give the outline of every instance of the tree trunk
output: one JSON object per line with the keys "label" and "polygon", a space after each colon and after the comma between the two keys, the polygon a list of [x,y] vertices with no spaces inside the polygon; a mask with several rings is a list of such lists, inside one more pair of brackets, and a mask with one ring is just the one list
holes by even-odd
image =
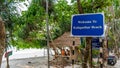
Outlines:
{"label": "tree trunk", "polygon": [[80,0],[77,0],[77,2],[79,14],[83,13],[83,10],[81,5]]}
{"label": "tree trunk", "polygon": [[88,37],[90,38],[86,38],[89,39],[87,41],[87,43],[88,41],[87,46],[89,46],[89,68],[92,68],[93,64],[92,66],[92,47],[91,43],[92,37]]}
{"label": "tree trunk", "polygon": [[[83,57],[84,59],[82,64],[82,68],[88,68],[87,65],[88,59],[90,64],[89,65],[91,68],[92,66],[92,58],[91,60],[92,54],[90,54],[91,52],[91,37],[87,37],[86,40],[87,46],[85,48],[84,56]],[[84,13],[81,5],[80,0],[77,0],[77,2],[79,14]],[[89,59],[90,59],[90,60],[89,61]]]}
{"label": "tree trunk", "polygon": [[0,66],[1,68],[2,57],[6,46],[5,45],[5,40],[6,36],[4,35],[6,35],[5,31],[5,27],[3,22],[1,18],[0,19]]}
{"label": "tree trunk", "polygon": [[85,49],[84,56],[84,60],[82,64],[82,68],[89,68],[87,67],[87,63],[89,56],[89,46],[87,45]]}
{"label": "tree trunk", "polygon": [[1,68],[2,59],[3,53],[3,51],[2,53],[0,49],[0,54],[1,52],[0,57],[0,68]]}

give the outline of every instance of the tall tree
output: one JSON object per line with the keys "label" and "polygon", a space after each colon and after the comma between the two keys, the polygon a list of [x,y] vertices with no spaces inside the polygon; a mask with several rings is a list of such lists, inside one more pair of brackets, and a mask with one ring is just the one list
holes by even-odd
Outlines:
{"label": "tall tree", "polygon": [[[98,1],[89,0],[85,1],[81,0],[77,0],[77,5],[79,14],[83,13],[82,14],[84,13],[82,12],[86,13],[90,13],[97,12],[104,8],[104,7],[109,6],[110,2],[109,1],[103,2],[105,1],[99,1],[99,4]],[[89,63],[90,61],[89,66],[92,67],[92,57],[91,59],[92,56],[91,51],[90,47],[91,49],[91,39],[93,38],[86,38],[86,44],[87,42],[85,49],[83,53],[84,53],[83,56],[84,60],[83,58],[83,62],[82,66],[83,68],[87,68],[87,63],[89,60]],[[101,5],[101,3],[102,3],[102,4]],[[88,5],[85,5],[86,4]],[[93,4],[94,4],[94,5],[93,6]],[[107,6],[107,4],[108,4],[108,5]],[[103,5],[104,5],[104,6],[103,7]],[[89,56],[88,57],[88,55],[89,55]]]}
{"label": "tall tree", "polygon": [[[14,0],[0,0],[0,68],[1,66],[2,57],[4,53],[6,48],[7,48],[6,39],[6,31],[9,32],[10,32],[10,36],[12,36],[12,33],[11,33],[13,26],[11,25],[13,25],[11,17],[12,17],[12,15],[16,14],[9,10],[12,10],[13,9],[14,12],[15,8],[14,10],[13,8],[15,7],[12,5],[11,4],[15,3],[14,2]],[[11,7],[12,6],[13,6],[12,8]]]}
{"label": "tall tree", "polygon": [[3,21],[1,17],[0,18],[0,68],[1,66],[2,56],[3,56],[5,48],[6,48],[5,42],[6,38],[5,26]]}

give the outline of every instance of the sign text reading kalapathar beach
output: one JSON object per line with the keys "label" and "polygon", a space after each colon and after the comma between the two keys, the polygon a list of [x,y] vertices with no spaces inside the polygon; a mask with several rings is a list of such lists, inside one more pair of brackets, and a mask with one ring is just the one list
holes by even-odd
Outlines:
{"label": "sign text reading kalapathar beach", "polygon": [[[102,29],[102,26],[81,26],[83,27],[79,26],[73,26],[73,29],[81,29],[79,30],[86,29]],[[78,21],[79,24],[93,24],[98,22],[95,20],[91,20],[93,21]]]}
{"label": "sign text reading kalapathar beach", "polygon": [[72,19],[71,32],[72,36],[81,36],[85,37],[89,36],[90,37],[97,36],[98,37],[103,36],[104,32],[104,15],[101,13],[97,14],[99,13],[95,14],[85,14],[73,15]]}

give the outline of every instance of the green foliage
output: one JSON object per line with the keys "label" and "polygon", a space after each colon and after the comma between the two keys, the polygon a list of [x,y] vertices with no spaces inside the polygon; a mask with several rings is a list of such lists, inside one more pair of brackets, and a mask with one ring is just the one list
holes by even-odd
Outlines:
{"label": "green foliage", "polygon": [[82,1],[81,5],[82,4],[83,11],[86,13],[91,13],[104,11],[104,7],[105,9],[106,7],[111,5],[111,1],[109,0],[103,1],[105,0],[97,0],[91,1],[93,0],[90,0],[86,1]]}
{"label": "green foliage", "polygon": [[[45,12],[44,8],[38,5],[39,4],[33,4],[35,3],[31,4],[31,5],[28,9],[28,11],[23,12],[23,14],[24,15],[20,16],[12,11],[16,11],[16,8],[12,8],[15,7],[12,5],[16,4],[12,1],[14,0],[9,0],[7,6],[2,5],[2,8],[5,8],[6,6],[6,10],[5,11],[3,10],[2,9],[1,16],[4,18],[6,26],[7,31],[11,32],[11,31],[13,32],[9,34],[11,34],[10,37],[14,38],[12,39],[11,40],[11,44],[18,47],[19,48],[31,48],[29,47],[35,48],[39,48],[43,46],[46,46],[45,34],[44,30],[45,24],[44,19],[45,21]],[[42,32],[44,32],[44,36],[43,34]]]}
{"label": "green foliage", "polygon": [[[35,39],[38,38],[37,40],[39,40],[39,41],[43,39],[46,39],[46,33],[45,26],[46,28],[45,17],[46,17],[45,14],[45,1],[41,0],[33,0],[32,4],[31,5],[28,9],[28,11],[23,12],[23,14],[20,18],[17,24],[16,24],[19,29],[16,30],[15,34],[18,38],[18,39],[20,38],[24,40],[25,38],[26,42],[27,42],[31,43],[30,42],[34,43]],[[65,0],[59,0],[57,1],[59,2],[55,3],[51,1],[50,0],[49,9],[49,24],[51,28],[50,30],[51,32],[50,34],[52,39],[54,39],[61,35],[62,34],[67,31],[70,31],[71,23],[71,17],[73,14],[77,14],[78,13],[76,1],[75,3],[74,1],[72,5],[68,5],[67,1]],[[100,3],[96,2],[98,1],[91,2],[90,0],[88,1],[84,1],[82,0],[82,6],[85,13],[93,12],[97,12],[99,8],[100,9],[101,9],[105,7],[110,3],[107,1],[103,3],[102,2],[104,1],[100,1]],[[96,7],[99,6],[101,7]],[[94,7],[93,9],[91,8]],[[94,6],[93,4],[94,2]],[[23,40],[22,42],[24,42]],[[38,45],[40,45],[39,43]],[[31,44],[30,46],[32,46]],[[104,4],[106,5],[103,5]],[[93,10],[94,9],[96,10]]]}
{"label": "green foliage", "polygon": [[[29,39],[29,44],[28,41],[26,41],[22,39],[18,39],[13,41],[12,41],[11,45],[12,44],[18,48],[18,49],[23,48],[21,49],[30,48],[41,48],[46,46],[46,41],[44,40],[32,40],[32,41],[31,43]],[[38,44],[39,44],[39,45],[38,46]],[[19,45],[19,46],[18,47],[18,45]]]}
{"label": "green foliage", "polygon": [[98,49],[93,49],[92,52],[92,56],[94,57],[98,57],[99,53],[100,55],[99,49],[97,50]]}
{"label": "green foliage", "polygon": [[4,0],[0,0],[0,4],[3,4],[4,2]]}
{"label": "green foliage", "polygon": [[[28,48],[32,47],[39,48],[43,46],[46,46],[46,12],[46,4],[45,0],[32,0],[32,2],[27,11],[23,11],[21,16],[16,13],[12,12],[13,11],[17,8],[13,7],[9,7],[12,5],[6,6],[7,7],[6,11],[2,11],[1,14],[5,21],[6,19],[7,21],[7,28],[9,31],[12,30],[11,37],[12,35],[13,40],[11,40],[12,45],[17,46],[19,48]],[[71,0],[71,4],[69,5],[67,1],[68,0],[58,0],[57,2],[54,0],[49,0],[49,9],[48,7],[49,13],[49,18],[50,34],[50,38],[53,39],[57,38],[58,37],[64,33],[64,32],[69,31],[70,31],[71,25],[71,16],[74,14],[78,14],[77,0]],[[114,1],[110,0],[103,1],[105,0],[79,0],[81,1],[81,5],[83,9],[84,13],[89,13],[104,12],[106,17],[107,22],[113,18],[113,15],[109,16],[110,12],[108,9],[109,6],[112,6],[112,3],[115,3],[115,6],[117,6],[119,5],[118,0]],[[117,7],[115,14],[118,19],[119,17],[119,11],[120,11]],[[13,5],[14,3],[15,5],[14,0],[8,0],[8,1],[10,5],[10,1]],[[110,33],[110,37],[112,38],[113,33]],[[5,0],[0,0],[0,3],[4,1]],[[4,7],[3,5],[2,8]],[[118,30],[118,27],[117,28]]]}
{"label": "green foliage", "polygon": [[[59,0],[57,4],[55,4],[54,11],[54,16],[55,14],[54,20],[59,23],[56,24],[59,24],[59,27],[63,34],[65,31],[70,31],[71,15],[73,14],[73,11],[70,10],[72,9],[70,5],[68,5],[67,1],[63,0],[60,0],[60,2]],[[63,28],[63,26],[64,26],[64,27]]]}

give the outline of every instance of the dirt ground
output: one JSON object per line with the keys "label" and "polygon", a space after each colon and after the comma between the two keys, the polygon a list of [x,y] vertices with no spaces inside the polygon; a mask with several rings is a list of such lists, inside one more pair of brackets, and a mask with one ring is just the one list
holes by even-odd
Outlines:
{"label": "dirt ground", "polygon": [[[13,59],[9,61],[10,65],[10,68],[48,68],[47,63],[47,57],[34,57],[36,58],[31,58],[17,59]],[[109,66],[106,68],[119,68],[120,66],[120,60],[118,60],[116,65],[114,66]],[[2,63],[2,64],[1,68],[6,68],[6,63],[5,59]],[[64,68],[73,68],[71,64],[69,65],[64,67]],[[74,65],[74,68],[83,68],[79,65]],[[63,67],[57,66],[58,67],[52,66],[49,67],[52,68],[63,68]],[[62,63],[62,62],[61,61],[61,63]]]}
{"label": "dirt ground", "polygon": [[[11,60],[9,61],[10,65],[10,68],[48,68],[47,65],[47,57],[34,57],[36,58],[31,58],[17,59]],[[1,68],[6,68],[6,61],[3,61],[2,64]],[[81,68],[80,65],[74,65],[74,68]],[[66,66],[63,68],[72,68],[72,65],[68,65],[70,66]],[[49,67],[52,68],[62,68],[58,66],[57,67],[53,66],[52,66]]]}

